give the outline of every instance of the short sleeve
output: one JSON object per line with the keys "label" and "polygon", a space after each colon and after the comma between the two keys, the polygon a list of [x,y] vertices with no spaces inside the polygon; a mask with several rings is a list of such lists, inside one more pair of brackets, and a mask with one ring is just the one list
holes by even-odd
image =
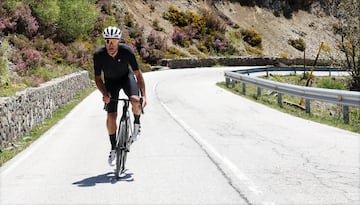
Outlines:
{"label": "short sleeve", "polygon": [[129,62],[131,66],[133,71],[139,70],[139,66],[135,56],[133,52],[130,52],[130,57]]}
{"label": "short sleeve", "polygon": [[94,72],[95,76],[97,76],[101,75],[101,71],[102,69],[100,57],[98,52],[95,52],[93,56],[94,68]]}

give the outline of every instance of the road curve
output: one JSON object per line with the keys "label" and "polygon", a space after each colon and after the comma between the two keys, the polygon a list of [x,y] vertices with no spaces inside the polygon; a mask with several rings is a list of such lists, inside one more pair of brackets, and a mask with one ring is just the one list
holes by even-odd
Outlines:
{"label": "road curve", "polygon": [[200,68],[152,72],[144,74],[147,85],[148,97],[148,106],[142,119],[142,136],[133,146],[127,161],[127,175],[119,181],[114,180],[113,170],[106,162],[110,144],[105,129],[105,114],[102,110],[101,96],[97,90],[76,107],[70,114],[27,149],[0,169],[0,204],[242,204],[355,204],[360,202],[360,166],[359,149],[360,135],[358,134],[297,118],[269,108],[230,93],[216,86],[215,82],[224,81],[223,72],[232,68]]}

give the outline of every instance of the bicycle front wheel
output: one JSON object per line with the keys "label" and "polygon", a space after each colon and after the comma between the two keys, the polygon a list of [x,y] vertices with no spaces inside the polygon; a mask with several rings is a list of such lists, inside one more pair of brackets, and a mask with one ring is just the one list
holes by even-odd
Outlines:
{"label": "bicycle front wheel", "polygon": [[127,122],[125,121],[121,121],[119,127],[119,129],[117,137],[117,141],[116,160],[116,165],[115,176],[118,178],[125,170],[125,164],[127,156],[126,144],[127,142],[128,129]]}

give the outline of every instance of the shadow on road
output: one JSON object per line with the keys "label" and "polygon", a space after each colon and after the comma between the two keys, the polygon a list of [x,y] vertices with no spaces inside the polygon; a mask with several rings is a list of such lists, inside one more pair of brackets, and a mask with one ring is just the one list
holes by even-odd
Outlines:
{"label": "shadow on road", "polygon": [[131,182],[134,181],[133,176],[132,178],[133,173],[126,173],[118,178],[115,177],[113,172],[110,172],[100,175],[89,177],[73,183],[71,184],[76,185],[79,187],[87,187],[96,186],[97,184],[104,183],[109,183],[114,184],[118,182],[119,181]]}

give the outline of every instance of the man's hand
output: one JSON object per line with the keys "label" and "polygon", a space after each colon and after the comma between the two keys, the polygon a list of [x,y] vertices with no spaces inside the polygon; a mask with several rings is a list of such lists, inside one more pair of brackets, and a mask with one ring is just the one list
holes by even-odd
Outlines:
{"label": "man's hand", "polygon": [[142,96],[141,99],[142,97],[142,108],[145,108],[146,104],[147,106],[146,96]]}
{"label": "man's hand", "polygon": [[111,94],[109,93],[105,93],[107,94],[103,95],[103,102],[107,104],[110,102]]}

